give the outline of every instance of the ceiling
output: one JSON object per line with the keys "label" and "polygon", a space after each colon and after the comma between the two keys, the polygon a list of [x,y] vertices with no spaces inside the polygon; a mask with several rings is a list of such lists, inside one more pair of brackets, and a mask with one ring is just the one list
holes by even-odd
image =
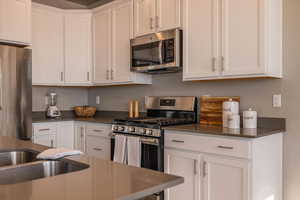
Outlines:
{"label": "ceiling", "polygon": [[55,7],[63,9],[79,9],[94,8],[96,7],[112,1],[114,0],[33,0],[33,2]]}

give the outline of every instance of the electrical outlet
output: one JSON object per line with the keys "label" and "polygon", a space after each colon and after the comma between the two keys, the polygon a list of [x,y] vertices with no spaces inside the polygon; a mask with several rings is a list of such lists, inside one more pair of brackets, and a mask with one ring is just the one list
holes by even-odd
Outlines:
{"label": "electrical outlet", "polygon": [[100,96],[96,96],[96,104],[99,105],[100,103]]}
{"label": "electrical outlet", "polygon": [[282,106],[282,98],[281,94],[277,94],[273,95],[273,107],[276,108],[281,108]]}

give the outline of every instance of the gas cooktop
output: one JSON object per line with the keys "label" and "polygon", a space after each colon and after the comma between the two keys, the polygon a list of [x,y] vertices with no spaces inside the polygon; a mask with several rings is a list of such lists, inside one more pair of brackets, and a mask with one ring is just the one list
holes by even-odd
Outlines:
{"label": "gas cooktop", "polygon": [[167,126],[174,125],[187,124],[194,123],[194,120],[190,118],[175,118],[157,117],[144,117],[140,118],[132,118],[116,119],[115,122],[116,124],[131,125],[146,127],[149,126]]}

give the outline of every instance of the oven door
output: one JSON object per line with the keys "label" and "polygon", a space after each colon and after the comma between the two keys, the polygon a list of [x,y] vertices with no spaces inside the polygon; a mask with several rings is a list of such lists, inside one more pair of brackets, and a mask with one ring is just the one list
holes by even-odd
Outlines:
{"label": "oven door", "polygon": [[[141,155],[142,153],[141,163],[141,167],[154,170],[163,172],[164,168],[164,163],[163,165],[164,159],[163,155],[164,157],[163,139],[161,139],[141,137],[142,149]],[[162,192],[146,197],[139,200],[164,200],[164,193],[162,190]],[[111,140],[111,159],[112,161],[114,156],[115,140],[114,135],[118,133],[113,133]],[[130,137],[134,137],[132,136],[130,135]]]}
{"label": "oven door", "polygon": [[[141,152],[142,157],[141,160],[141,167],[144,168],[150,169],[163,172],[164,168],[164,163],[163,165],[164,159],[164,154],[163,143],[160,139],[152,138],[141,137],[140,136],[142,145]],[[112,136],[111,141],[111,160],[113,160],[114,154],[115,140],[114,136]]]}

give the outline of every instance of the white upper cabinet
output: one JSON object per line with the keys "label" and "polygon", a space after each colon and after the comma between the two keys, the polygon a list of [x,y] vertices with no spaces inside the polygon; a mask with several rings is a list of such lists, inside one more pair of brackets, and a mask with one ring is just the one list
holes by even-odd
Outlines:
{"label": "white upper cabinet", "polygon": [[91,11],[81,11],[77,10],[67,11],[51,7],[38,4],[34,4],[32,11],[32,39],[33,61],[33,68],[32,72],[33,76],[33,85],[43,85],[64,86],[68,85],[73,86],[86,86],[91,85],[92,49],[91,39],[92,35],[91,24],[91,20],[92,16]]}
{"label": "white upper cabinet", "polygon": [[134,33],[135,37],[159,31],[177,28],[181,26],[181,0],[134,0],[134,21],[135,29],[134,27],[135,32]]}
{"label": "white upper cabinet", "polygon": [[93,82],[96,84],[106,84],[110,82],[111,52],[111,11],[110,7],[106,7],[104,8],[96,11],[93,15],[93,44],[94,52],[93,50],[94,65]]}
{"label": "white upper cabinet", "polygon": [[155,32],[155,21],[156,16],[155,12],[156,6],[156,0],[135,0],[134,3],[134,14],[135,32],[135,36],[138,36],[147,34]]}
{"label": "white upper cabinet", "polygon": [[130,59],[131,58],[130,51],[130,40],[133,36],[133,0],[121,0],[105,6],[104,7],[96,8],[93,15],[93,21],[94,61],[94,85],[110,85],[133,84],[152,84],[151,76],[143,74],[131,72],[130,69],[131,64]]}
{"label": "white upper cabinet", "polygon": [[87,84],[87,85],[91,83],[91,57],[92,59],[91,52],[91,19],[92,16],[90,12],[80,11],[71,11],[66,13],[65,18],[65,83],[74,85],[75,84]]}
{"label": "white upper cabinet", "polygon": [[184,70],[183,79],[187,81],[192,80],[217,79],[240,78],[263,77],[269,77],[282,78],[282,0],[277,0],[271,1],[265,0],[259,1],[239,0],[184,0],[183,6],[184,52]]}
{"label": "white upper cabinet", "polygon": [[157,14],[156,19],[156,27],[158,31],[168,30],[171,29],[181,27],[181,4],[182,0],[157,0],[156,10]]}
{"label": "white upper cabinet", "polygon": [[218,74],[217,67],[217,59],[218,55],[217,48],[218,50],[217,23],[217,18],[215,17],[217,13],[217,0],[185,0],[183,6],[184,14],[183,16],[184,26],[183,26],[185,38],[183,43],[184,47],[184,54],[183,58],[184,62],[184,78],[189,78],[193,79],[211,77],[217,77],[219,73]]}
{"label": "white upper cabinet", "polygon": [[240,75],[255,74],[257,73],[262,74],[266,71],[263,58],[263,42],[264,42],[263,38],[264,30],[261,22],[264,22],[263,16],[263,12],[260,13],[263,4],[259,4],[264,1],[239,0],[239,1],[226,0],[222,0],[222,16],[221,27],[223,27],[222,34],[222,51],[221,70],[224,75]]}
{"label": "white upper cabinet", "polygon": [[112,68],[111,79],[115,82],[127,82],[131,81],[130,62],[130,40],[133,36],[133,1],[128,1],[115,6],[112,10]]}
{"label": "white upper cabinet", "polygon": [[225,158],[210,156],[204,156],[203,161],[203,200],[221,200],[219,199],[228,200],[249,200],[249,193],[248,189],[250,184],[249,179],[249,169],[250,171],[248,160],[243,160],[232,158]]}
{"label": "white upper cabinet", "polygon": [[9,43],[23,45],[31,45],[31,0],[1,0],[0,3],[0,41],[5,43]]}
{"label": "white upper cabinet", "polygon": [[32,73],[33,85],[60,85],[64,83],[64,41],[63,37],[64,29],[64,17],[62,13],[58,10],[53,8],[42,6],[34,5],[32,11],[32,48],[33,54]]}

